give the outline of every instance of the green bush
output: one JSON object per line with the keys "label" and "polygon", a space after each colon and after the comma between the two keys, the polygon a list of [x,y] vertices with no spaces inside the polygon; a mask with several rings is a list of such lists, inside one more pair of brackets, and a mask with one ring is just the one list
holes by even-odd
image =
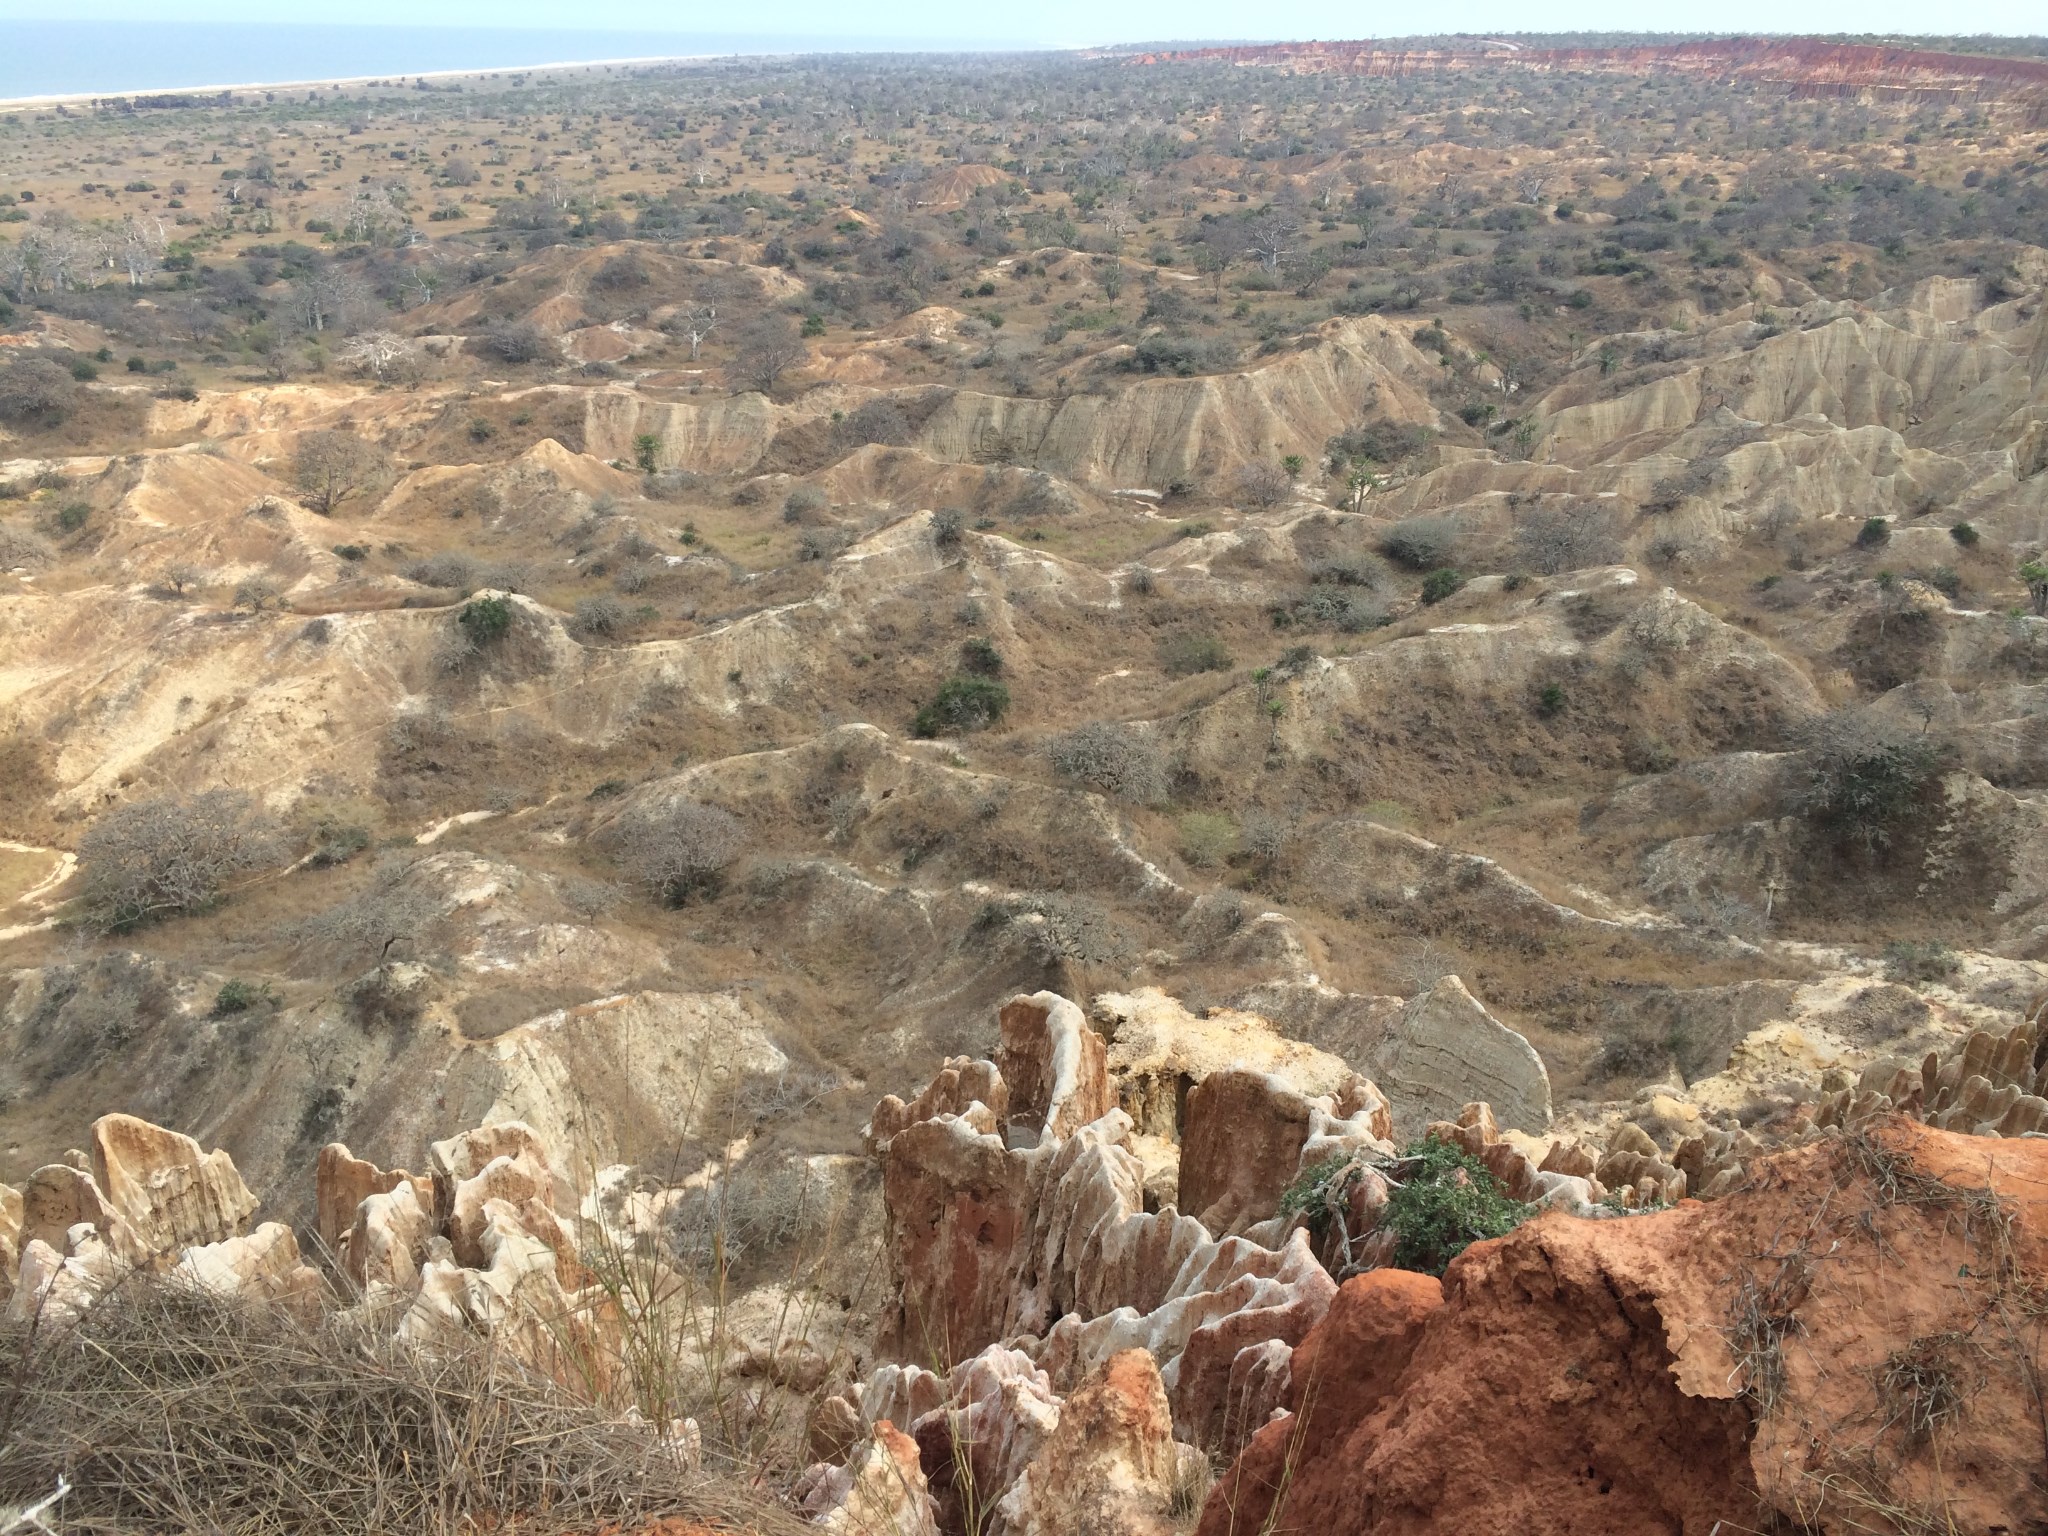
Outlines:
{"label": "green bush", "polygon": [[59,529],[65,533],[74,532],[83,527],[90,518],[91,510],[87,504],[75,503],[64,506],[59,512],[56,519]]}
{"label": "green bush", "polygon": [[1393,1189],[1380,1224],[1398,1237],[1392,1260],[1394,1267],[1440,1275],[1454,1258],[1472,1243],[1505,1235],[1533,1214],[1532,1207],[1508,1198],[1484,1164],[1454,1145],[1426,1138],[1408,1146],[1394,1172],[1399,1186]]}
{"label": "green bush", "polygon": [[269,986],[254,984],[237,978],[225,981],[217,993],[213,1008],[214,1016],[225,1017],[246,1012],[273,999]]}
{"label": "green bush", "polygon": [[1448,567],[1429,572],[1422,585],[1421,597],[1424,604],[1433,605],[1453,595],[1465,585],[1465,578],[1458,572]]}
{"label": "green bush", "polygon": [[1890,535],[1889,519],[1881,516],[1874,516],[1865,520],[1854,541],[1857,547],[1865,549],[1876,549],[1888,543]]}
{"label": "green bush", "polygon": [[1965,521],[1953,525],[1950,530],[1952,540],[1959,546],[1965,549],[1975,548],[1980,541],[1981,535],[1971,523]]}
{"label": "green bush", "polygon": [[1554,717],[1562,712],[1567,702],[1564,688],[1555,682],[1543,686],[1539,692],[1537,702],[1537,710],[1540,715],[1546,718]]}
{"label": "green bush", "polygon": [[1009,693],[1004,685],[987,677],[955,676],[942,685],[936,698],[918,711],[913,722],[913,734],[921,738],[931,738],[952,732],[970,732],[989,728],[998,722],[1009,706]]}
{"label": "green bush", "polygon": [[486,596],[471,599],[458,614],[458,622],[472,643],[480,647],[501,639],[510,630],[513,615],[512,606],[507,598],[500,596]]}

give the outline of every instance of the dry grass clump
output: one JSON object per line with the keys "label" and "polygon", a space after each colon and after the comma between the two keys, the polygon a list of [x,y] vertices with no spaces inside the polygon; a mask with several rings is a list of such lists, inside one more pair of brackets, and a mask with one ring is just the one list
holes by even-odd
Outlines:
{"label": "dry grass clump", "polygon": [[67,1529],[82,1532],[270,1536],[274,1533],[447,1533],[460,1530],[593,1531],[674,1516],[776,1536],[805,1529],[799,1520],[735,1481],[699,1471],[672,1441],[632,1416],[608,1415],[481,1339],[453,1340],[430,1349],[391,1340],[385,1328],[338,1313],[312,1322],[279,1308],[232,1302],[168,1282],[131,1280],[108,1294],[73,1328],[13,1325],[0,1331],[0,1347],[15,1364],[0,1401],[0,1504],[32,1505],[67,1478],[72,1486],[61,1511]]}

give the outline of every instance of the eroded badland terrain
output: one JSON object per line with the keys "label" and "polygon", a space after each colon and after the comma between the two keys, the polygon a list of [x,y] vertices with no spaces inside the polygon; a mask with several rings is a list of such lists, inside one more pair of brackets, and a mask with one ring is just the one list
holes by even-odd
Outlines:
{"label": "eroded badland terrain", "polygon": [[0,1270],[16,1370],[0,1409],[0,1497],[111,1530],[799,1529],[889,1534],[2048,1531],[2043,1278],[2048,1080],[2048,62],[1979,41],[1977,53],[1831,45],[1318,47],[1044,58],[733,61],[79,103],[0,112]]}

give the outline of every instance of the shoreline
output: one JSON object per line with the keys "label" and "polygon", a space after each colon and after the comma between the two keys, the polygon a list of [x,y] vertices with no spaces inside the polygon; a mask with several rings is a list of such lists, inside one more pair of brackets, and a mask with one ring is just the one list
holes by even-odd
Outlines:
{"label": "shoreline", "polygon": [[281,91],[364,86],[374,82],[396,82],[486,79],[507,75],[549,73],[720,60],[770,60],[812,56],[846,56],[862,54],[1000,54],[1079,52],[1092,45],[1062,44],[1028,45],[1015,43],[978,48],[901,43],[887,47],[791,48],[748,51],[642,55],[428,70],[408,70],[341,76],[165,86],[139,86],[108,90],[63,92],[0,98],[0,114],[154,95],[215,95],[225,92]]}
{"label": "shoreline", "polygon": [[129,88],[117,90],[0,98],[0,111],[12,111],[161,95],[208,95],[229,92],[277,91],[367,85],[373,82],[486,78],[504,75],[593,69],[622,66],[690,62],[728,58],[787,58],[795,53],[762,53],[752,54],[707,53],[614,58],[422,71],[406,71],[325,78]]}

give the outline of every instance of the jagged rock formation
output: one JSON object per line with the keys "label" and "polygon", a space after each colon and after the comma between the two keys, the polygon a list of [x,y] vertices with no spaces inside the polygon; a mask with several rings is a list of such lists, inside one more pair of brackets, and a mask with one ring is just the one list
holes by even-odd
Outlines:
{"label": "jagged rock formation", "polygon": [[1939,1128],[1979,1136],[2023,1136],[2048,1131],[2048,997],[2034,1003],[2027,1021],[2002,1035],[1977,1030],[1945,1061],[1930,1051],[1917,1071],[1880,1061],[1866,1068],[1856,1083],[1824,1094],[1812,1114],[1816,1125],[1852,1128],[1874,1118],[1900,1111]]}
{"label": "jagged rock formation", "polygon": [[310,1301],[321,1289],[318,1274],[304,1264],[292,1229],[275,1221],[250,1228],[258,1204],[225,1151],[203,1152],[193,1139],[126,1115],[108,1115],[91,1126],[91,1157],[37,1169],[20,1192],[0,1186],[0,1260],[6,1260],[9,1316],[18,1321],[38,1316],[55,1322],[75,1317],[123,1275],[138,1269],[172,1273],[187,1282],[228,1294],[292,1302]]}

